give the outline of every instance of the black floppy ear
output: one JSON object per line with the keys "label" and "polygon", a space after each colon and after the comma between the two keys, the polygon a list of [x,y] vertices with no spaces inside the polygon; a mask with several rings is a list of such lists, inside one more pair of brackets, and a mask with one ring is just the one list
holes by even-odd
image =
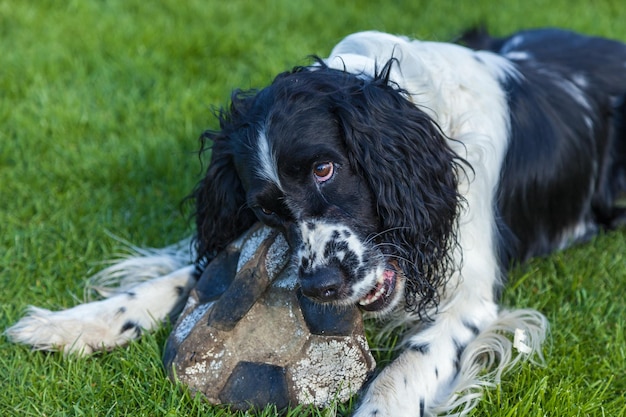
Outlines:
{"label": "black floppy ear", "polygon": [[391,60],[374,79],[365,81],[359,88],[337,99],[336,113],[343,130],[346,144],[352,165],[367,181],[376,202],[382,230],[377,240],[382,250],[395,259],[406,276],[406,308],[422,314],[429,308],[437,305],[442,285],[453,266],[452,251],[457,244],[456,223],[461,198],[457,190],[458,157],[448,146],[446,138],[433,120],[407,99],[407,94],[388,82]]}
{"label": "black floppy ear", "polygon": [[205,131],[201,137],[203,149],[208,148],[207,143],[211,142],[211,159],[205,176],[197,185],[191,196],[195,203],[196,237],[195,241],[197,254],[196,264],[201,269],[232,241],[253,225],[256,219],[253,212],[246,205],[246,197],[244,188],[235,167],[234,154],[237,150],[248,125],[246,119],[251,97],[235,91],[232,97],[232,103],[229,111],[222,110],[218,115],[220,122],[220,131]]}

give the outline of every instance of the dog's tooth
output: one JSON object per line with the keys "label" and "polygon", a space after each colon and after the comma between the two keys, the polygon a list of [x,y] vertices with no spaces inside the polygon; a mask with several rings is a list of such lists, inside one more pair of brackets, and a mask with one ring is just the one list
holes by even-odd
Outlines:
{"label": "dog's tooth", "polygon": [[384,285],[377,285],[378,288],[377,288],[375,293],[370,296],[368,296],[358,301],[359,305],[366,306],[376,301],[382,297],[385,291],[385,289]]}
{"label": "dog's tooth", "polygon": [[359,304],[363,306],[366,306],[372,303],[373,300],[370,298],[366,298],[368,299],[363,299],[359,300]]}
{"label": "dog's tooth", "polygon": [[385,274],[380,274],[377,278],[374,286],[376,290],[373,294],[369,295],[369,293],[364,297],[358,301],[358,305],[366,306],[380,299],[385,293],[388,288],[385,284]]}

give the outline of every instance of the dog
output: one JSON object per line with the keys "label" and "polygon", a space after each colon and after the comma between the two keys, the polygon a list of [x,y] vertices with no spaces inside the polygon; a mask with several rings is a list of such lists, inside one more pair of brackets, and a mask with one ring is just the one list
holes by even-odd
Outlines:
{"label": "dog", "polygon": [[475,389],[490,384],[480,376],[484,366],[495,366],[495,377],[521,357],[541,357],[541,345],[549,326],[544,316],[533,310],[503,310],[498,303],[509,265],[559,250],[624,224],[625,212],[616,202],[626,188],[626,46],[620,42],[554,29],[535,29],[496,39],[483,30],[468,31],[457,44],[420,41],[378,32],[355,33],[342,40],[325,59],[279,74],[266,89],[234,92],[229,107],[218,112],[220,129],[203,133],[203,149],[212,149],[207,173],[194,190],[196,233],[194,241],[125,260],[101,273],[100,282],[116,278],[122,285],[104,294],[111,297],[58,313],[36,308],[7,332],[14,340],[39,348],[87,353],[99,349],[109,349],[138,337],[177,310],[208,263],[233,240],[258,221],[282,231],[294,253],[292,261],[304,295],[319,303],[360,306],[363,311],[406,329],[397,358],[374,378],[362,393],[354,415],[395,417],[469,412],[478,396]]}

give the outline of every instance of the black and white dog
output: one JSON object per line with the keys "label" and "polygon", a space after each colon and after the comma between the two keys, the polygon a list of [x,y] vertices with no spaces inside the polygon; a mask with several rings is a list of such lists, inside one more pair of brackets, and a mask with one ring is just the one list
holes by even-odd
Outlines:
{"label": "black and white dog", "polygon": [[[497,307],[507,265],[588,239],[601,229],[618,227],[626,217],[615,201],[626,187],[626,45],[554,29],[524,31],[501,40],[478,30],[464,36],[467,46],[419,41],[377,32],[356,33],[342,40],[327,58],[282,74],[261,91],[234,93],[230,108],[219,113],[220,130],[204,133],[205,142],[212,143],[211,164],[195,191],[197,230],[193,255],[182,244],[182,254],[171,248],[127,260],[104,272],[105,278],[153,278],[113,297],[60,312],[36,309],[7,332],[14,340],[45,349],[88,352],[121,344],[165,318],[185,297],[206,264],[257,220],[283,231],[294,253],[294,262],[304,295],[321,303],[353,304],[408,329],[398,359],[382,370],[363,393],[356,416],[414,416],[450,412],[465,413],[475,401],[481,366],[497,357],[496,374],[520,356],[512,356],[514,346],[524,354],[539,353],[548,322],[534,310],[505,311]],[[509,331],[520,336],[513,344],[503,335]]]}

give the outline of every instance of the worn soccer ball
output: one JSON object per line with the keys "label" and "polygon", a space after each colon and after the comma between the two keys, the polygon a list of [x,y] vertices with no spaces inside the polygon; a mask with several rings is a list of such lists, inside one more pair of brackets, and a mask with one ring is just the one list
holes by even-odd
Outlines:
{"label": "worn soccer ball", "polygon": [[212,404],[228,404],[234,409],[262,408],[272,403],[279,409],[300,404],[324,407],[335,401],[344,402],[360,389],[376,366],[365,339],[361,315],[356,307],[337,307],[317,304],[300,294],[295,273],[289,266],[289,247],[280,233],[260,225],[254,227],[209,264],[191,295],[167,342],[164,361],[171,378],[186,384],[193,392],[202,393]]}

